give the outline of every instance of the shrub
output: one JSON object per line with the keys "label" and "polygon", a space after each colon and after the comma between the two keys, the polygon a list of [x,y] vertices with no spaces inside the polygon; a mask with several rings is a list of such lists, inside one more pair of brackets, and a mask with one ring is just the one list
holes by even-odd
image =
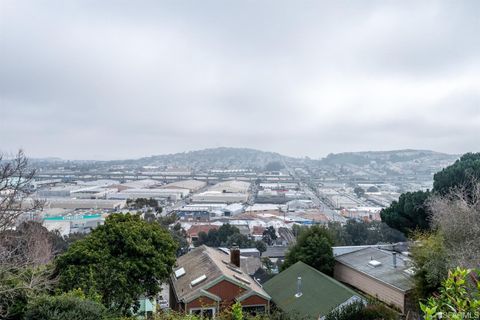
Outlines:
{"label": "shrub", "polygon": [[448,277],[443,283],[439,294],[429,298],[425,304],[420,303],[421,310],[424,314],[426,320],[442,319],[441,318],[454,320],[467,319],[480,319],[480,270],[474,270],[458,268],[449,272]]}
{"label": "shrub", "polygon": [[373,302],[367,305],[366,305],[361,301],[356,301],[347,305],[332,311],[326,316],[325,320],[393,320],[398,319],[398,314],[384,305],[376,302]]}
{"label": "shrub", "polygon": [[41,296],[35,299],[28,304],[24,319],[29,320],[98,320],[107,319],[107,309],[100,303],[85,299],[74,294],[70,293],[57,296]]}

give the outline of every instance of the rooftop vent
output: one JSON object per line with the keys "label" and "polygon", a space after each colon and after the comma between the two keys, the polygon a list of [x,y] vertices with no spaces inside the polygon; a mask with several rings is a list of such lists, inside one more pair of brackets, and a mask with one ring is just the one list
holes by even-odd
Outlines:
{"label": "rooftop vent", "polygon": [[297,280],[297,291],[295,295],[296,298],[298,298],[302,296],[303,295],[301,286],[302,282],[302,278],[300,277],[298,277]]}
{"label": "rooftop vent", "polygon": [[248,284],[252,283],[248,280],[235,274],[234,277],[235,278],[247,284]]}
{"label": "rooftop vent", "polygon": [[178,269],[174,272],[175,274],[175,276],[177,279],[186,274],[186,272],[184,268],[182,267]]}
{"label": "rooftop vent", "polygon": [[192,287],[202,282],[207,279],[207,277],[205,274],[191,281],[191,285]]}
{"label": "rooftop vent", "polygon": [[382,263],[380,261],[374,260],[370,260],[368,263],[369,265],[373,267],[377,267],[381,265]]}

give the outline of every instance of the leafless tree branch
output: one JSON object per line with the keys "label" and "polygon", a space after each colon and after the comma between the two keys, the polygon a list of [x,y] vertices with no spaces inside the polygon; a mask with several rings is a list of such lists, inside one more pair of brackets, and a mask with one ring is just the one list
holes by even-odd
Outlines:
{"label": "leafless tree branch", "polygon": [[15,156],[10,158],[0,155],[0,318],[5,318],[9,315],[12,304],[21,297],[29,297],[50,288],[54,281],[51,276],[51,268],[47,265],[53,258],[53,246],[52,239],[48,231],[38,223],[33,221],[20,223],[19,218],[23,213],[40,209],[44,203],[30,199],[32,192],[31,186],[36,171],[30,167],[27,158],[21,149]]}
{"label": "leafless tree branch", "polygon": [[0,232],[4,231],[13,227],[17,221],[18,217],[24,212],[39,209],[43,203],[33,200],[26,202],[24,201],[31,195],[32,191],[31,185],[35,175],[35,170],[31,168],[28,163],[28,159],[21,149],[13,158],[7,159],[4,155],[0,155]]}
{"label": "leafless tree branch", "polygon": [[431,214],[431,224],[441,232],[444,238],[447,251],[452,261],[455,265],[469,268],[478,268],[480,265],[480,183],[477,181],[473,181],[468,189],[465,187],[460,187],[452,190],[449,194],[442,196],[438,195],[431,198],[429,202],[429,207]]}

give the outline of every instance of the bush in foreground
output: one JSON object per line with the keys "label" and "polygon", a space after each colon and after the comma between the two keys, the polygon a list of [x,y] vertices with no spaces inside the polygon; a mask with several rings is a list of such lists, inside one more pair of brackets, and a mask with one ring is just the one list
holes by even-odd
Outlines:
{"label": "bush in foreground", "polygon": [[107,319],[107,309],[100,303],[85,299],[78,295],[70,293],[57,296],[41,296],[35,299],[28,304],[24,319],[29,320],[101,320]]}
{"label": "bush in foreground", "polygon": [[326,316],[325,320],[393,320],[398,319],[398,314],[394,311],[379,303],[373,303],[366,305],[361,301],[356,301],[341,308],[332,311]]}

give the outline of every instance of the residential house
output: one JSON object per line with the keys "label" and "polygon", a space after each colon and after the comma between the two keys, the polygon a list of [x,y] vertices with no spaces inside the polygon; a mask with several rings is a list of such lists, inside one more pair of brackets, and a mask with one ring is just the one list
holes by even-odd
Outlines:
{"label": "residential house", "polygon": [[170,308],[183,313],[202,315],[206,317],[211,317],[237,302],[241,303],[244,312],[253,314],[265,312],[269,312],[271,298],[264,290],[261,285],[240,269],[240,249],[232,248],[230,256],[219,250],[202,245],[194,249],[185,255],[178,258],[174,271],[170,279]]}
{"label": "residential house", "polygon": [[210,230],[215,229],[215,230],[219,229],[219,225],[202,224],[198,224],[200,225],[192,225],[187,231],[187,239],[190,244],[193,243],[198,240],[198,234],[201,232],[205,232],[207,235]]}

